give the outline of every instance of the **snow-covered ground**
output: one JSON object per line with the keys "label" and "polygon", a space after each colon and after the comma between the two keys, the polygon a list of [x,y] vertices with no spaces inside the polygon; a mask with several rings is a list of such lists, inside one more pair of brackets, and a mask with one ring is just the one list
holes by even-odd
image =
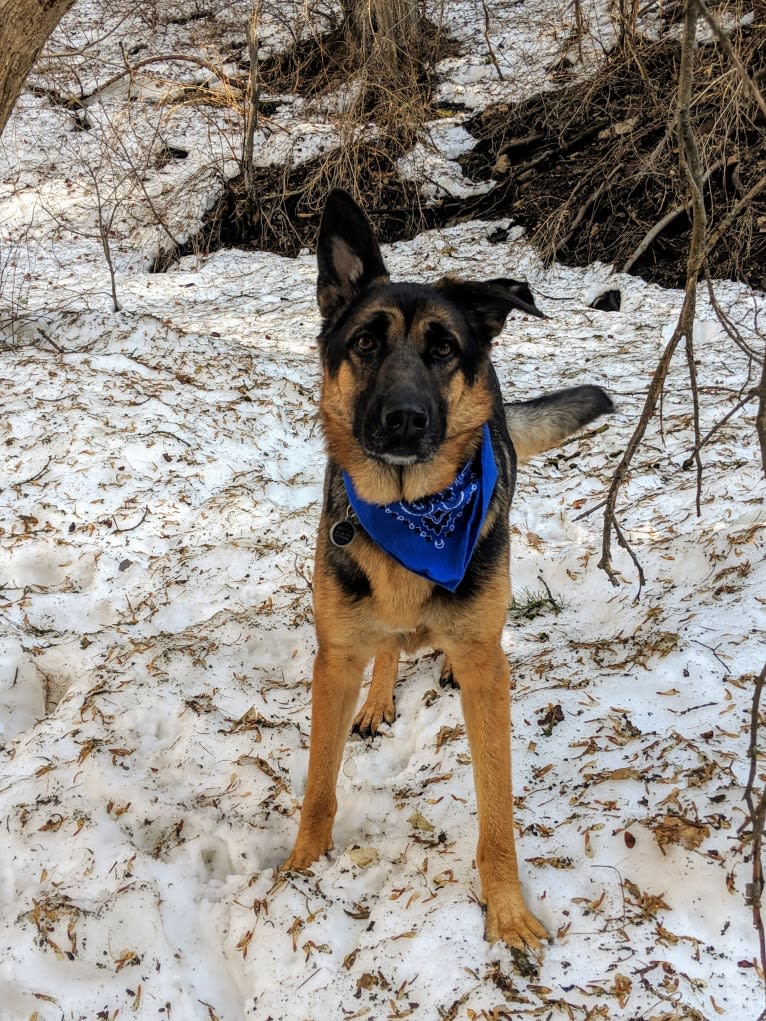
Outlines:
{"label": "snow-covered ground", "polygon": [[[764,995],[756,939],[745,894],[752,871],[740,838],[753,680],[764,660],[764,495],[751,412],[736,414],[705,453],[701,518],[694,513],[694,473],[682,469],[692,441],[688,382],[680,357],[666,390],[662,426],[654,423],[621,497],[620,519],[648,575],[640,601],[632,562],[618,547],[614,556],[626,582],[615,590],[599,569],[602,500],[614,465],[636,422],[650,373],[677,317],[681,296],[596,267],[545,269],[517,230],[495,244],[497,224],[468,223],[385,249],[394,275],[426,280],[442,273],[527,278],[548,320],[512,316],[495,347],[495,363],[508,398],[526,398],[562,385],[593,381],[609,388],[620,409],[599,428],[522,468],[512,514],[514,590],[520,609],[547,586],[564,608],[509,612],[504,641],[514,674],[514,759],[520,858],[528,901],[554,937],[537,969],[483,940],[475,846],[475,800],[458,694],[438,688],[439,663],[428,653],[402,659],[396,720],[375,742],[350,738],[340,778],[334,852],[307,877],[275,874],[294,838],[306,772],[313,635],[310,584],[324,460],[316,415],[318,384],[314,260],[232,251],[185,259],[167,275],[146,273],[162,230],[144,225],[145,195],[126,188],[114,243],[120,312],[114,313],[83,146],[96,169],[103,153],[92,133],[71,131],[71,115],[27,95],[0,143],[0,221],[3,225],[0,366],[0,821],[0,1018],[4,1021],[119,1018],[225,1021],[366,1018],[742,1019],[757,1016]],[[747,362],[700,295],[697,356],[704,431],[734,404]],[[146,190],[173,194],[171,230],[194,224],[216,175],[191,194],[174,165],[146,168]],[[736,284],[720,284],[717,298],[750,337],[766,300]],[[92,117],[133,124],[148,113],[114,100],[88,110]],[[588,309],[594,294],[617,285],[624,297],[618,314]],[[234,151],[222,111],[206,121],[205,138]],[[481,5],[457,5],[475,12],[468,29],[484,38]],[[182,106],[190,141],[200,121]]]}

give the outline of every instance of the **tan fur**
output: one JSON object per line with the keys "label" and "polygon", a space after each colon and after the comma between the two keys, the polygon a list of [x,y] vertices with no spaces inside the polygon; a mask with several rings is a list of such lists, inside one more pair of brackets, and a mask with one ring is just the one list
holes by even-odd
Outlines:
{"label": "tan fur", "polygon": [[376,651],[373,672],[370,687],[364,705],[354,718],[353,729],[363,734],[376,734],[382,722],[393,723],[395,719],[394,692],[400,655],[400,643],[395,639],[380,646]]}
{"label": "tan fur", "polygon": [[506,418],[509,431],[516,453],[518,461],[522,463],[536,455],[557,446],[578,428],[578,424],[572,421],[570,416],[546,407],[540,408],[532,407],[522,404],[514,404],[507,407]]}
{"label": "tan fur", "polygon": [[469,387],[461,373],[455,373],[448,389],[448,427],[445,439],[436,457],[429,464],[411,466],[403,480],[403,500],[415,500],[427,494],[440,492],[454,480],[456,472],[477,450],[481,441],[481,428],[491,415],[492,403],[484,379]]}
{"label": "tan fur", "polygon": [[[392,692],[400,645],[412,649],[424,642],[444,649],[460,682],[464,716],[472,755],[479,819],[477,860],[487,912],[486,934],[489,940],[503,939],[512,946],[538,948],[546,932],[527,908],[520,888],[514,841],[510,743],[509,668],[500,643],[509,591],[507,564],[498,564],[493,578],[473,608],[456,615],[422,613],[425,591],[413,585],[404,590],[384,588],[380,597],[373,596],[374,610],[353,615],[327,575],[320,573],[318,580],[323,610],[317,621],[320,644],[312,685],[312,734],[308,778],[298,838],[285,868],[305,869],[332,846],[332,823],[336,809],[335,783],[364,665],[377,652],[371,695],[359,716],[393,714]],[[380,580],[390,569],[381,553],[368,560],[379,560],[375,576]],[[392,578],[404,583],[409,573],[398,567],[392,570]],[[370,629],[385,635],[373,649],[369,644]],[[419,618],[423,623],[411,632],[409,626]]]}
{"label": "tan fur", "polygon": [[[362,730],[375,732],[383,720],[392,721],[394,714],[393,695],[400,649],[412,651],[425,644],[445,650],[459,683],[473,763],[479,813],[477,860],[487,912],[486,933],[489,940],[501,939],[513,947],[538,949],[546,931],[528,910],[520,887],[514,843],[510,742],[509,669],[500,642],[510,591],[508,562],[498,561],[479,596],[456,610],[450,603],[435,605],[430,601],[432,584],[399,566],[372,544],[366,544],[353,554],[371,582],[372,595],[361,604],[351,605],[319,554],[314,577],[316,624],[319,646],[312,682],[312,726],[308,777],[296,846],[283,868],[304,870],[332,847],[332,825],[337,806],[335,785],[365,665],[376,657],[369,697],[355,719]],[[451,465],[452,479],[463,462],[458,459]]]}

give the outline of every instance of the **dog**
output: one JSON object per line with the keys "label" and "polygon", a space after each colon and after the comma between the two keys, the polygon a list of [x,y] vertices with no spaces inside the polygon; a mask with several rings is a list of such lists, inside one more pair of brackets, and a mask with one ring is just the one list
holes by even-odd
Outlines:
{"label": "dog", "polygon": [[309,768],[297,839],[283,870],[305,870],[331,848],[337,778],[365,667],[375,659],[369,695],[354,724],[361,733],[375,733],[383,720],[394,720],[393,695],[400,652],[428,645],[444,651],[449,670],[459,686],[472,759],[478,807],[479,836],[476,856],[486,913],[486,939],[537,952],[548,933],[523,900],[515,851],[511,775],[509,665],[500,645],[510,594],[508,515],[515,482],[517,455],[525,458],[554,445],[613,406],[609,396],[598,387],[579,387],[505,407],[489,354],[512,308],[542,317],[526,284],[509,279],[474,281],[447,276],[430,285],[392,282],[366,215],[345,191],[333,190],[326,201],[319,232],[317,297],[322,320],[319,344],[323,375],[320,410],[328,457],[313,579],[314,612],[318,646],[313,673]]}

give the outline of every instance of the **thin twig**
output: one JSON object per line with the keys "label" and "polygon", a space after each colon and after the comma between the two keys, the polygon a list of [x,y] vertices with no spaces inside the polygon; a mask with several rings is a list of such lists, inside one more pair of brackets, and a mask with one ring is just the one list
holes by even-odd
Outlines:
{"label": "thin twig", "polygon": [[684,470],[688,470],[694,462],[696,454],[715,436],[731,417],[732,417],[748,403],[759,395],[759,390],[756,388],[750,390],[717,422],[711,428],[702,439],[698,440],[688,459],[684,461],[682,466]]}
{"label": "thin twig", "polygon": [[622,266],[621,272],[628,273],[634,264],[644,253],[658,236],[676,219],[687,211],[690,203],[686,202],[673,208],[650,229]]}
{"label": "thin twig", "polygon": [[603,500],[593,506],[582,512],[572,519],[574,521],[578,521],[587,517],[591,514],[600,509],[606,506],[607,500]]}
{"label": "thin twig", "polygon": [[751,346],[747,342],[737,329],[735,324],[720,304],[717,298],[710,273],[706,271],[705,276],[709,300],[719,322],[728,336],[743,352],[749,358],[750,362],[763,360],[766,352],[762,356]]}
{"label": "thin twig", "polygon": [[654,415],[675,350],[683,334],[680,321],[664,350],[651,380],[639,421],[613,474],[605,504],[604,520],[602,538],[602,554],[598,567],[605,571],[614,585],[618,584],[617,575],[612,566],[611,555],[611,535],[616,522],[615,509],[618,492],[626,476],[634,455],[642,441],[650,420]]}
{"label": "thin twig", "polygon": [[38,480],[47,470],[53,457],[49,455],[45,465],[34,475],[18,482],[12,483],[12,488],[17,488]]}
{"label": "thin twig", "polygon": [[[750,718],[750,741],[748,753],[750,760],[749,774],[744,796],[750,815],[743,825],[751,827],[752,837],[752,888],[750,899],[753,915],[753,923],[758,933],[761,965],[766,974],[766,935],[761,909],[764,881],[763,875],[762,850],[763,834],[766,823],[766,784],[761,790],[757,803],[754,797],[754,787],[757,773],[758,755],[758,740],[760,725],[760,703],[766,679],[766,662],[760,674],[756,679]],[[766,1005],[758,1018],[758,1021],[766,1017]],[[766,979],[764,979],[764,994],[766,1003]]]}
{"label": "thin twig", "polygon": [[761,378],[758,385],[759,405],[756,417],[756,430],[758,437],[761,450],[762,464],[765,477],[766,475],[766,356],[762,366]]}
{"label": "thin twig", "polygon": [[573,237],[588,211],[596,204],[607,187],[614,173],[612,173],[591,193],[581,205],[571,223],[569,231],[556,245],[555,254],[558,257]]}
{"label": "thin twig", "polygon": [[489,56],[496,70],[500,80],[504,81],[505,77],[501,69],[493,48],[490,38],[490,17],[488,8],[485,0],[481,0],[483,9],[485,26],[484,33],[484,38],[486,43]]}
{"label": "thin twig", "polygon": [[742,61],[732,45],[730,38],[722,29],[713,16],[705,0],[695,0],[695,4],[708,24],[715,37],[736,70],[742,82],[750,93],[751,97],[758,106],[763,117],[766,118],[766,100],[756,85],[754,79],[750,78]]}
{"label": "thin twig", "polygon": [[116,515],[112,514],[112,517],[115,531],[120,532],[126,532],[134,530],[142,524],[146,518],[148,513],[148,507],[145,507],[141,518],[134,525],[126,527],[122,527],[117,524]]}
{"label": "thin twig", "polygon": [[[692,344],[698,273],[697,265],[703,248],[706,220],[699,155],[690,117],[696,45],[697,7],[691,1],[686,8],[682,40],[676,124],[681,168],[687,179],[692,210],[692,233],[688,255],[685,291],[677,325],[661,356],[651,380],[640,419],[612,476],[603,517],[602,552],[598,567],[605,572],[614,586],[618,585],[618,576],[611,559],[611,541],[613,531],[622,547],[627,550],[639,572],[639,596],[644,582],[644,576],[634,552],[623,535],[615,513],[617,496],[636,452],[661,399],[672,358],[682,337],[687,340],[687,361],[691,350],[691,365],[690,372],[694,373]],[[696,373],[691,380],[696,427],[698,431]],[[700,442],[695,430],[695,442]]]}
{"label": "thin twig", "polygon": [[645,582],[645,576],[641,565],[630,544],[625,537],[615,517],[612,523],[620,546],[627,551],[637,571],[639,580],[639,586],[636,595],[636,602],[640,599],[641,592]]}
{"label": "thin twig", "polygon": [[687,366],[691,388],[693,412],[694,447],[689,460],[696,465],[696,492],[695,499],[697,516],[701,517],[702,467],[702,463],[700,455],[701,445],[701,436],[699,406],[699,395],[692,332],[688,331],[685,337],[685,347]]}
{"label": "thin twig", "polygon": [[[661,233],[676,219],[682,214],[687,213],[692,203],[692,199],[673,208],[647,232],[642,240],[622,266],[621,272],[628,273],[637,260],[641,257]],[[703,186],[714,173],[722,167],[724,161],[718,160],[706,172],[700,181]],[[727,166],[739,161],[736,157],[731,157],[727,162]]]}
{"label": "thin twig", "polygon": [[253,181],[254,135],[258,128],[260,95],[258,42],[258,34],[260,14],[260,0],[256,0],[252,8],[247,33],[247,41],[250,65],[248,78],[245,120],[245,129],[243,163],[243,172],[248,200],[253,202]]}
{"label": "thin twig", "polygon": [[698,272],[701,268],[704,262],[731,226],[734,220],[738,218],[766,186],[766,175],[764,175],[747,191],[733,207],[710,235],[695,267]]}
{"label": "thin twig", "polygon": [[[83,103],[104,91],[124,78],[132,75],[140,68],[159,63],[186,62],[191,63],[208,71],[222,82],[228,89],[232,89],[231,81],[225,73],[209,61],[203,59],[190,54],[180,53],[171,53],[147,57],[127,65],[123,70],[114,75],[81,98],[80,102]],[[173,82],[175,86],[183,87],[183,83]]]}
{"label": "thin twig", "polygon": [[43,328],[38,327],[38,332],[43,339],[48,343],[59,353],[63,353],[63,349],[53,340]]}

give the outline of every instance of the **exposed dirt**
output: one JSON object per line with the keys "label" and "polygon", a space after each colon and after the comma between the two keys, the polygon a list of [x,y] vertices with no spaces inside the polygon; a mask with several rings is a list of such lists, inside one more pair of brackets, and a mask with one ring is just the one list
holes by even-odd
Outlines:
{"label": "exposed dirt", "polygon": [[323,154],[298,166],[270,167],[254,171],[252,191],[249,196],[242,174],[231,180],[216,203],[205,215],[201,229],[183,245],[160,254],[154,262],[153,271],[163,272],[183,255],[206,253],[225,247],[266,250],[294,258],[302,248],[313,248],[326,195],[332,187],[340,186],[354,192],[363,204],[381,241],[386,243],[413,236],[421,230],[438,222],[437,212],[423,209],[415,183],[402,181],[396,170],[396,159],[401,153],[396,145],[383,140],[375,143],[359,142],[345,151],[345,159],[339,160],[336,152]]}
{"label": "exposed dirt", "polygon": [[[601,260],[666,286],[681,286],[684,277],[690,230],[688,193],[680,172],[672,112],[676,105],[680,50],[675,41],[640,46],[628,61],[614,53],[596,80],[569,86],[513,107],[505,105],[489,109],[476,116],[469,127],[480,141],[464,161],[466,175],[476,179],[495,179],[499,184],[481,205],[483,213],[507,214],[526,226],[544,256],[579,265]],[[698,89],[691,111],[707,176],[704,191],[710,231],[714,231],[737,202],[766,172],[766,125],[754,102],[743,95],[717,46],[700,47]],[[766,190],[745,206],[712,253],[708,264],[713,275],[742,280],[756,287],[766,288]],[[766,28],[740,40],[761,64],[750,70],[764,80]],[[666,216],[668,221],[650,242],[647,237]]]}
{"label": "exposed dirt", "polygon": [[[272,167],[254,172],[254,188],[247,194],[242,177],[234,179],[207,217],[200,232],[182,248],[159,257],[155,268],[161,271],[181,255],[229,245],[263,248],[290,256],[314,244],[323,199],[330,187],[342,186],[352,191],[366,208],[382,241],[408,238],[428,227],[448,225],[468,216],[509,217],[526,227],[545,258],[583,265],[598,259],[665,286],[683,286],[690,231],[688,192],[680,171],[674,124],[680,51],[676,41],[638,43],[627,57],[615,50],[595,79],[563,87],[517,105],[501,104],[480,112],[467,125],[478,143],[462,160],[466,177],[497,182],[489,194],[423,207],[414,184],[400,180],[395,164],[411,142],[390,118],[375,142],[356,141],[296,167]],[[742,199],[766,172],[766,123],[716,44],[700,46],[693,119],[707,176],[704,191],[711,232],[740,204],[741,208],[709,257],[710,273],[766,289],[766,188],[749,202]],[[264,82],[316,94],[319,82],[336,82],[348,65],[339,29],[310,48],[276,60],[263,69]],[[766,81],[766,25],[744,30],[733,38],[757,82]],[[420,82],[423,119],[437,112],[428,106],[429,82]]]}
{"label": "exposed dirt", "polygon": [[[412,81],[407,84],[396,80],[404,73],[400,68],[387,68],[386,81],[382,80],[381,68],[364,68],[365,58],[351,40],[346,26],[341,22],[333,23],[326,32],[309,35],[296,41],[288,50],[260,62],[257,71],[258,86],[271,93],[298,94],[306,98],[315,98],[347,84],[353,76],[361,85],[359,112],[379,120],[386,120],[391,113],[402,108],[396,96],[392,97],[390,90],[398,85],[409,85],[421,103],[427,103],[432,90],[432,67],[439,61],[458,53],[457,44],[444,30],[427,19],[422,19],[412,55],[415,72]],[[243,70],[249,70],[249,63],[243,62]]]}
{"label": "exposed dirt", "polygon": [[[225,246],[263,249],[289,256],[314,245],[321,212],[328,190],[344,186],[362,202],[382,242],[390,242],[411,236],[442,221],[440,210],[425,211],[415,183],[401,180],[396,162],[410,151],[424,122],[438,113],[432,102],[434,64],[458,52],[456,43],[439,27],[426,20],[421,23],[415,55],[416,74],[410,76],[405,70],[382,77],[374,67],[361,66],[342,22],[331,24],[327,31],[300,39],[284,53],[260,62],[256,74],[260,111],[265,117],[274,112],[274,96],[293,94],[319,101],[353,79],[357,90],[349,108],[338,120],[339,133],[349,141],[297,166],[289,165],[253,169],[248,186],[244,172],[226,183],[224,192],[205,216],[200,230],[183,245],[158,254],[152,270],[161,273],[183,255],[212,251]],[[374,140],[366,140],[374,134],[359,129],[359,125],[375,122]],[[247,89],[248,61],[239,63],[245,75],[239,85]]]}

